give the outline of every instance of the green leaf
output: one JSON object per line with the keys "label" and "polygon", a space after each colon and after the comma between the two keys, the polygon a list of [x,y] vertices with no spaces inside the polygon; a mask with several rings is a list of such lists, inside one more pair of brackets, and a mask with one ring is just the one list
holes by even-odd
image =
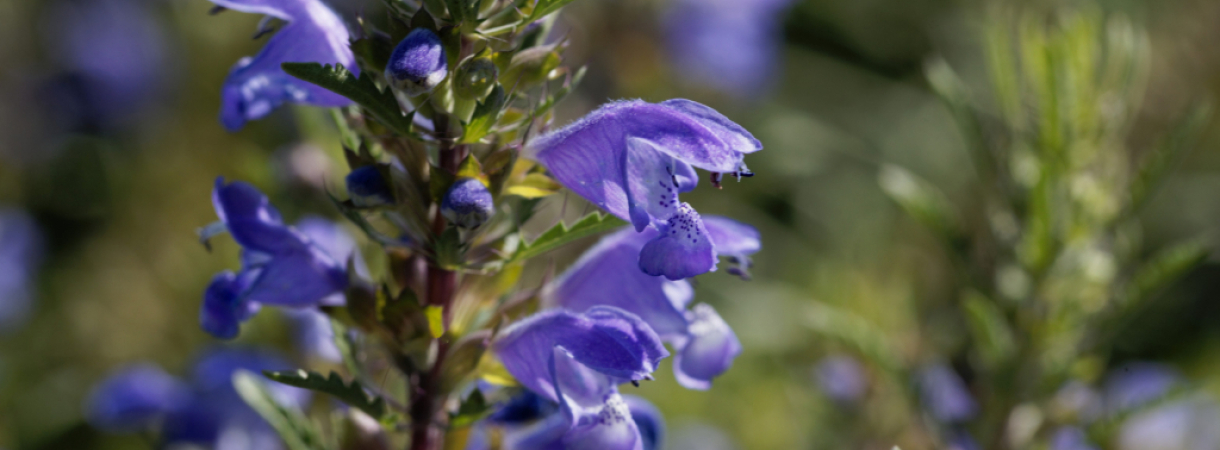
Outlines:
{"label": "green leaf", "polygon": [[445,359],[441,374],[442,386],[441,392],[450,392],[468,378],[478,366],[479,362],[488,348],[489,340],[492,334],[491,330],[481,330],[462,337],[449,350],[448,355]]}
{"label": "green leaf", "polygon": [[507,262],[523,261],[532,258],[579,239],[627,225],[625,221],[613,216],[594,212],[578,220],[570,226],[561,222],[544,232],[531,242],[522,243]]}
{"label": "green leaf", "polygon": [[350,383],[345,383],[339,375],[332,371],[327,378],[317,373],[301,369],[295,371],[263,372],[265,376],[274,381],[291,386],[329,394],[350,406],[357,408],[376,419],[382,419],[387,413],[386,402],[378,396],[368,393],[360,383],[354,380]]}
{"label": "green leaf", "polygon": [[949,200],[934,186],[903,168],[887,164],[881,167],[878,176],[878,181],[883,191],[917,221],[953,245],[960,237],[957,218]]}
{"label": "green leaf", "polygon": [[258,376],[248,371],[240,370],[233,374],[232,381],[234,388],[244,401],[271,425],[282,438],[289,449],[294,450],[327,450],[327,446],[315,426],[300,411],[281,405]]}
{"label": "green leaf", "polygon": [[425,308],[425,314],[427,318],[429,331],[432,338],[440,338],[445,332],[443,320],[443,308],[438,305],[430,305]]}
{"label": "green leaf", "polygon": [[454,428],[461,428],[469,426],[485,417],[492,412],[491,406],[486,400],[480,390],[474,389],[470,395],[462,401],[457,411],[450,414],[450,426]]}
{"label": "green leaf", "polygon": [[897,372],[904,366],[898,353],[889,342],[887,333],[877,327],[861,316],[821,302],[812,301],[808,311],[806,325],[814,332],[849,345],[873,362],[890,372]]}
{"label": "green leaf", "polygon": [[970,291],[965,294],[962,304],[964,315],[971,331],[978,345],[980,354],[987,363],[994,367],[1006,361],[1014,355],[1016,351],[1015,339],[1003,314],[992,300],[975,291]]}
{"label": "green leaf", "polygon": [[507,99],[504,88],[498,83],[489,95],[476,106],[471,120],[465,128],[461,143],[476,143],[489,133],[492,127],[502,116]]}
{"label": "green leaf", "polygon": [[1137,306],[1169,286],[1183,277],[1207,258],[1210,253],[1210,247],[1205,239],[1194,239],[1161,250],[1155,254],[1135,271],[1124,294],[1120,300],[1119,308],[1128,309]]}
{"label": "green leaf", "polygon": [[280,66],[288,74],[317,85],[352,100],[363,107],[382,123],[399,134],[422,140],[421,136],[412,129],[412,114],[404,114],[392,92],[388,89],[384,90],[378,89],[366,72],[358,78],[341,65],[322,65],[318,63],[284,63]]}
{"label": "green leaf", "polygon": [[537,0],[534,8],[530,15],[529,23],[540,19],[552,13],[556,12],[560,9],[573,1],[574,0]]}
{"label": "green leaf", "polygon": [[510,185],[504,192],[508,195],[514,195],[529,199],[539,198],[551,195],[559,191],[563,186],[541,173],[529,173],[521,182]]}

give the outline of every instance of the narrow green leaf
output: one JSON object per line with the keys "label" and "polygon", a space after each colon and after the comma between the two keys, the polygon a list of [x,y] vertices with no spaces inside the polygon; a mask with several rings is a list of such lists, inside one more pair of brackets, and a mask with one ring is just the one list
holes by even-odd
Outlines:
{"label": "narrow green leaf", "polygon": [[480,390],[476,389],[466,398],[462,401],[457,411],[450,414],[450,426],[453,428],[460,428],[467,427],[480,420],[492,412],[491,406],[486,400]]}
{"label": "narrow green leaf", "polygon": [[552,13],[556,12],[564,6],[565,6],[575,0],[538,0],[530,16],[529,23],[543,18]]}
{"label": "narrow green leaf", "polygon": [[883,191],[917,221],[952,244],[956,242],[960,236],[958,221],[955,211],[946,196],[934,186],[903,168],[886,164],[881,167],[878,176],[878,181]]}
{"label": "narrow green leaf", "polygon": [[430,305],[425,308],[425,314],[427,318],[430,335],[435,339],[441,337],[445,332],[443,320],[443,307],[436,305]]}
{"label": "narrow green leaf", "polygon": [[378,89],[366,72],[358,78],[341,65],[322,65],[318,63],[284,63],[280,66],[287,74],[312,83],[350,99],[363,107],[382,123],[402,135],[422,140],[422,136],[412,129],[411,116],[403,113],[396,99],[391,91]]}
{"label": "narrow green leaf", "polygon": [[1210,253],[1210,247],[1204,239],[1196,239],[1177,244],[1161,250],[1155,254],[1135,271],[1123,296],[1120,300],[1120,308],[1127,309],[1135,307],[1180,279],[1205,260]]}
{"label": "narrow green leaf", "polygon": [[856,349],[861,354],[888,371],[895,372],[903,367],[899,354],[888,341],[888,334],[857,314],[820,302],[812,301],[807,312],[807,326],[814,332],[839,341]]}
{"label": "narrow green leaf", "polygon": [[357,408],[376,419],[381,419],[388,413],[384,399],[369,393],[365,389],[359,382],[354,380],[350,383],[345,383],[337,373],[331,372],[327,378],[317,373],[301,369],[296,371],[264,372],[265,376],[274,381],[291,386],[329,394],[350,406]]}
{"label": "narrow green leaf", "polygon": [[1179,160],[1195,146],[1210,117],[1210,109],[1206,104],[1194,108],[1164,139],[1161,143],[1152,149],[1139,165],[1138,170],[1130,188],[1130,212],[1137,211],[1146,201],[1174,167]]}
{"label": "narrow green leaf", "polygon": [[1006,361],[1014,355],[1016,350],[1015,338],[1003,314],[992,300],[975,291],[970,291],[965,294],[962,304],[962,308],[968,325],[979,347],[979,351],[986,363],[994,367]]}
{"label": "narrow green leaf", "polygon": [[492,127],[502,116],[507,99],[503,86],[497,84],[489,95],[476,106],[471,121],[466,125],[461,143],[476,143],[489,133]]}
{"label": "narrow green leaf", "polygon": [[628,224],[624,221],[611,215],[604,215],[598,212],[594,212],[578,220],[570,226],[561,222],[544,232],[531,242],[522,244],[507,262],[514,262],[526,260],[537,256],[576,240],[603,232],[609,231]]}
{"label": "narrow green leaf", "polygon": [[314,426],[300,411],[281,405],[258,376],[248,371],[240,370],[233,374],[232,382],[237,392],[245,402],[270,424],[284,440],[290,450],[324,450],[328,449],[318,430]]}

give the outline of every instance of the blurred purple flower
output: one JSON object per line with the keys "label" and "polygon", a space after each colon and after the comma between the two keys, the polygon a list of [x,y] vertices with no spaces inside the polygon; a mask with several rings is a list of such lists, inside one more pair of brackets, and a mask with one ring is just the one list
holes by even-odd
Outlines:
{"label": "blurred purple flower", "polygon": [[654,331],[638,316],[617,308],[601,306],[580,314],[562,310],[552,310],[536,314],[505,329],[493,345],[493,350],[508,371],[526,388],[545,399],[559,404],[559,411],[505,437],[505,448],[569,448],[642,449],[645,439],[632,417],[632,411],[617,389],[618,384],[650,378],[660,360],[669,355]]}
{"label": "blurred purple flower", "polygon": [[1107,412],[1115,413],[1132,409],[1165,395],[1180,381],[1180,375],[1170,367],[1158,363],[1140,362],[1133,362],[1113,370],[1107,378],[1104,389],[1105,401]]}
{"label": "blurred purple flower", "polygon": [[833,401],[843,404],[851,404],[860,400],[867,389],[867,382],[864,369],[856,359],[845,355],[833,355],[822,359],[817,365],[815,370],[818,383],[823,393]]}
{"label": "blurred purple flower", "polygon": [[782,28],[782,12],[793,0],[673,0],[664,19],[668,48],[677,70],[683,77],[713,88],[738,99],[748,100],[763,94],[776,71]]}
{"label": "blurred purple flower", "polygon": [[110,127],[121,123],[163,96],[169,78],[167,72],[168,54],[166,33],[148,6],[151,2],[136,0],[90,0],[86,1],[59,1],[50,8],[44,27],[51,54],[68,73],[58,84],[52,96],[55,107],[69,112],[81,127]]}
{"label": "blurred purple flower", "polygon": [[473,178],[463,178],[458,180],[449,188],[442,201],[440,208],[442,215],[456,226],[460,228],[471,229],[476,228],[491,218],[495,211],[493,198],[487,188],[480,180]]}
{"label": "blurred purple flower", "polygon": [[265,15],[285,21],[286,25],[272,36],[265,47],[254,57],[245,57],[237,62],[225,80],[222,89],[221,122],[230,131],[240,130],[247,121],[261,119],[286,101],[326,107],[337,107],[351,104],[350,100],[316,85],[290,76],[281,69],[281,64],[287,62],[312,62],[344,66],[355,75],[359,76],[359,69],[349,45],[350,35],[345,25],[335,13],[319,0],[210,0],[217,5],[232,10]]}
{"label": "blurred purple flower", "polygon": [[[215,349],[206,353],[195,362],[192,378],[187,383],[171,376],[153,364],[139,364],[119,370],[96,386],[85,405],[86,414],[91,424],[105,431],[116,433],[147,431],[158,432],[163,447],[189,443],[221,450],[258,450],[283,448],[280,439],[273,429],[241,399],[232,386],[231,379],[234,372],[240,369],[258,373],[265,370],[288,370],[291,366],[273,353],[257,350],[235,349]],[[285,407],[302,408],[308,403],[310,395],[308,391],[268,382],[272,395]]]}
{"label": "blurred purple flower", "polygon": [[626,402],[632,418],[640,432],[643,442],[642,450],[657,450],[664,441],[665,425],[663,416],[657,408],[645,399],[631,395],[624,395],[623,398]]}
{"label": "blurred purple flower", "polygon": [[943,423],[954,423],[966,421],[974,417],[977,411],[977,405],[960,377],[948,366],[941,364],[935,364],[924,368],[919,375],[919,384],[924,404],[935,419]]}
{"label": "blurred purple flower", "polygon": [[[602,239],[550,285],[544,295],[548,303],[573,311],[582,312],[602,305],[618,307],[639,316],[666,342],[670,343],[675,350],[674,373],[680,384],[691,389],[709,389],[712,379],[727,370],[742,349],[737,337],[711,306],[701,303],[688,310],[687,306],[693,298],[693,289],[687,280],[673,280],[646,274],[638,269],[639,251],[659,233],[652,228],[641,233],[625,228]],[[705,220],[717,249],[758,248],[757,234],[752,227],[723,218],[710,216]]]}
{"label": "blurred purple flower", "polygon": [[1053,435],[1050,441],[1049,450],[1096,450],[1096,447],[1089,444],[1087,436],[1082,429],[1072,426],[1066,426],[1058,429]]}
{"label": "blurred purple flower", "polygon": [[356,272],[361,275],[366,272],[355,249],[355,242],[338,226],[323,219],[310,218],[302,220],[296,228],[285,225],[279,213],[270,203],[268,198],[251,185],[240,182],[225,184],[223,178],[218,178],[213,195],[214,206],[223,226],[209,226],[201,232],[203,240],[227,230],[242,247],[242,270],[238,273],[223,272],[215,277],[207,289],[201,311],[201,324],[206,331],[220,338],[231,338],[237,335],[240,323],[250,317],[261,304],[300,308],[310,308],[322,305],[338,305],[344,302],[342,292],[348,285],[347,263],[349,259],[357,261]]}
{"label": "blurred purple flower", "polygon": [[355,206],[366,207],[371,207],[394,204],[394,197],[389,184],[381,170],[375,164],[354,169],[345,177],[345,183],[350,197]]}
{"label": "blurred purple flower", "polygon": [[1117,448],[1121,450],[1212,450],[1220,447],[1220,407],[1208,397],[1202,395],[1173,402],[1136,413],[1122,424],[1117,437]]}
{"label": "blurred purple flower", "polygon": [[13,330],[28,318],[36,292],[35,277],[43,256],[43,238],[34,219],[22,210],[0,207],[0,332]]}
{"label": "blurred purple flower", "polygon": [[281,310],[291,323],[294,329],[294,336],[298,346],[304,354],[310,355],[326,361],[335,362],[342,362],[342,355],[335,343],[334,329],[331,324],[330,317],[317,309],[312,308],[308,309],[287,309]]}
{"label": "blurred purple flower", "polygon": [[609,103],[572,124],[534,140],[526,150],[526,156],[539,161],[564,186],[610,213],[632,223],[638,232],[650,227],[660,231],[642,248],[638,262],[640,269],[651,275],[662,275],[672,280],[691,277],[715,269],[717,251],[704,221],[689,204],[679,202],[678,193],[691,191],[697,184],[696,167],[713,172],[713,181],[718,184],[721,172],[741,176],[751,176],[743,161],[744,155],[762,149],[761,143],[743,128],[707,106],[685,99],[675,99],[656,104],[636,100]]}

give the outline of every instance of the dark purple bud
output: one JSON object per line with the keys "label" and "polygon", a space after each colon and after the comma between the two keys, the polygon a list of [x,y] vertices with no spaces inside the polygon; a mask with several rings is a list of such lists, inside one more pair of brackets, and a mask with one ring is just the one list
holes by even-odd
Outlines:
{"label": "dark purple bud", "polygon": [[395,47],[385,71],[385,75],[395,87],[412,97],[431,91],[445,79],[448,70],[445,52],[441,40],[433,31],[423,28],[417,28],[410,33]]}
{"label": "dark purple bud", "polygon": [[394,197],[385,176],[377,166],[366,166],[355,169],[345,177],[347,188],[352,201],[356,206],[367,207],[386,205],[394,203]]}
{"label": "dark purple bud", "polygon": [[463,178],[455,182],[446,193],[441,205],[441,213],[452,223],[460,228],[472,229],[481,225],[491,218],[494,213],[494,201],[486,186],[479,180],[472,178]]}

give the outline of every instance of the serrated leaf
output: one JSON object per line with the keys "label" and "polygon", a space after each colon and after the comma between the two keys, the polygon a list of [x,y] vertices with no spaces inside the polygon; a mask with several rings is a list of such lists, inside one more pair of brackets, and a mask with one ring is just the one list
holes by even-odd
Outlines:
{"label": "serrated leaf", "polygon": [[266,385],[257,375],[245,370],[240,370],[233,373],[232,380],[234,388],[244,401],[271,425],[282,438],[289,449],[294,450],[327,450],[328,448],[317,429],[300,411],[284,406],[277,401],[275,397],[268,389]]}
{"label": "serrated leaf", "polygon": [[424,139],[412,127],[412,115],[403,113],[395,97],[389,89],[379,90],[366,72],[358,78],[341,65],[324,65],[317,63],[284,63],[280,66],[288,74],[319,86],[352,100],[367,110],[379,121],[399,134],[420,140]]}
{"label": "serrated leaf", "polygon": [[502,116],[507,99],[504,89],[500,84],[496,84],[489,95],[476,106],[470,122],[466,126],[460,143],[476,143],[489,133],[492,127]]}
{"label": "serrated leaf", "polygon": [[443,320],[443,307],[436,305],[430,305],[425,308],[425,316],[427,317],[429,332],[433,339],[440,338],[445,332]]}
{"label": "serrated leaf", "polygon": [[628,223],[614,216],[594,212],[578,220],[570,226],[561,222],[547,230],[531,242],[523,243],[509,260],[509,262],[522,261],[535,257],[573,241],[599,233],[608,231],[627,225]]}
{"label": "serrated leaf", "polygon": [[376,419],[382,419],[387,413],[385,400],[375,395],[368,393],[357,380],[346,384],[336,372],[331,372],[327,378],[315,372],[300,369],[295,371],[262,372],[271,380],[287,385],[328,394],[350,406],[357,408]]}

